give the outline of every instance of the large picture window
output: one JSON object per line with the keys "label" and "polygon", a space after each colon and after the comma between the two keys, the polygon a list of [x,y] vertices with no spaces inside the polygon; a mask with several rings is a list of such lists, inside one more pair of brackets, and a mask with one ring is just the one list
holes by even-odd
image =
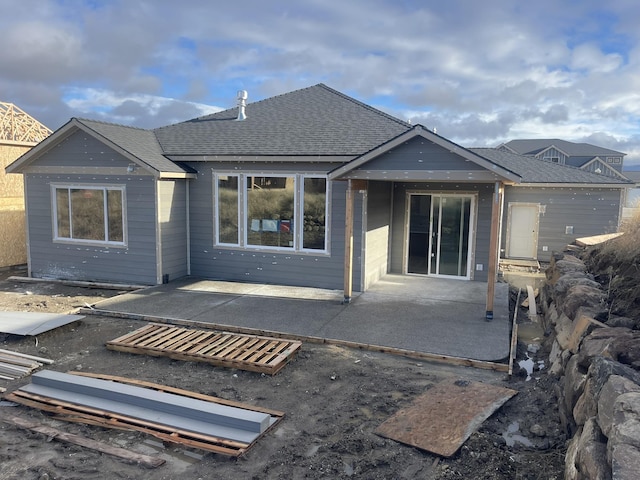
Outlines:
{"label": "large picture window", "polygon": [[327,185],[326,178],[300,175],[275,175],[269,176],[245,174],[234,175],[216,174],[214,184],[216,188],[216,244],[221,245],[301,251],[326,251]]}
{"label": "large picture window", "polygon": [[54,239],[63,240],[96,243],[110,243],[124,245],[125,241],[124,202],[124,187],[105,187],[53,186],[53,193],[55,213],[54,218]]}

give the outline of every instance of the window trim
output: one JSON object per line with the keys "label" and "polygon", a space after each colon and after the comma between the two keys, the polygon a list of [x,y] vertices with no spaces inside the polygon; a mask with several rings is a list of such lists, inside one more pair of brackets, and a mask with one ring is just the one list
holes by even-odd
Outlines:
{"label": "window trim", "polygon": [[[213,225],[213,246],[217,248],[238,249],[253,251],[298,254],[329,255],[331,183],[326,174],[279,172],[259,172],[213,171],[213,210],[214,214]],[[294,178],[294,247],[267,246],[248,244],[248,226],[247,222],[248,208],[247,177],[261,177]],[[304,188],[304,182],[305,178],[321,178],[325,180],[326,197],[325,202],[325,224],[324,249],[303,248]],[[238,178],[238,223],[239,227],[238,238],[239,244],[220,243],[219,238],[219,191],[218,184],[220,176],[233,176]]]}
{"label": "window trim", "polygon": [[[128,243],[126,189],[125,185],[101,184],[83,184],[51,183],[50,190],[52,209],[52,238],[54,243],[63,243],[79,245],[86,245],[118,247],[127,247]],[[98,190],[103,192],[104,226],[105,237],[108,236],[109,226],[109,219],[106,213],[108,210],[108,191],[120,191],[122,198],[122,241],[102,240],[97,240],[77,238],[61,237],[58,231],[58,212],[57,191],[60,189],[66,189],[69,193],[69,200],[71,197],[70,190]],[[70,229],[73,230],[73,214],[70,217]]]}

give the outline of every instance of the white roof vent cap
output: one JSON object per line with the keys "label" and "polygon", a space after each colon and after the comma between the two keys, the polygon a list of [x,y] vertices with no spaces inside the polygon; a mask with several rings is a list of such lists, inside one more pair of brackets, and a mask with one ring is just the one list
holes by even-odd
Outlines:
{"label": "white roof vent cap", "polygon": [[236,121],[242,121],[246,119],[245,106],[246,108],[246,100],[248,97],[248,92],[245,90],[239,90],[237,93],[238,115]]}

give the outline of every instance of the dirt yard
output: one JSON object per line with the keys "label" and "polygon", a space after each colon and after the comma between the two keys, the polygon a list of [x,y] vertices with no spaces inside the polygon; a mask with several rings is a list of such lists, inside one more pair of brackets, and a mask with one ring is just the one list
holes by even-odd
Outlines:
{"label": "dirt yard", "polygon": [[[142,322],[88,315],[80,321],[31,338],[0,334],[0,348],[53,359],[55,363],[46,368],[64,372],[74,370],[109,374],[150,381],[285,412],[285,419],[237,461],[220,455],[163,444],[147,434],[62,422],[39,410],[2,404],[0,415],[14,415],[135,452],[162,457],[167,463],[151,470],[96,451],[65,443],[0,422],[0,478],[21,480],[80,479],[336,479],[341,478],[396,479],[562,479],[566,438],[559,425],[552,379],[535,371],[529,380],[523,369],[510,380],[504,373],[432,363],[379,353],[306,343],[294,361],[273,377],[255,373],[107,350],[104,343],[142,326]],[[518,390],[518,394],[487,419],[452,458],[444,458],[380,437],[373,432],[383,422],[441,380],[479,381]],[[0,311],[69,312],[117,294],[117,291],[69,287],[54,283],[22,283],[0,275]],[[29,378],[0,384],[9,391],[29,382]],[[532,357],[527,362],[537,368],[539,361]],[[524,360],[525,348],[520,347],[520,358]]]}

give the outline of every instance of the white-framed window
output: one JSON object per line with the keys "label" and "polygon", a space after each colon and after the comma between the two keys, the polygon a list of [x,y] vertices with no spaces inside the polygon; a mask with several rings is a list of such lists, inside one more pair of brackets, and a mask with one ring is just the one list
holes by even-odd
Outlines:
{"label": "white-framed window", "polygon": [[543,159],[552,163],[560,163],[560,158],[557,156],[545,156]]}
{"label": "white-framed window", "polygon": [[327,252],[328,184],[326,177],[322,176],[298,174],[286,174],[214,173],[215,201],[215,244],[219,246],[232,246],[244,248],[323,253]]}
{"label": "white-framed window", "polygon": [[621,157],[606,157],[606,161],[607,163],[616,164],[620,164],[621,162]]}
{"label": "white-framed window", "polygon": [[121,246],[126,245],[125,186],[65,185],[51,185],[53,212],[53,235],[55,241]]}

